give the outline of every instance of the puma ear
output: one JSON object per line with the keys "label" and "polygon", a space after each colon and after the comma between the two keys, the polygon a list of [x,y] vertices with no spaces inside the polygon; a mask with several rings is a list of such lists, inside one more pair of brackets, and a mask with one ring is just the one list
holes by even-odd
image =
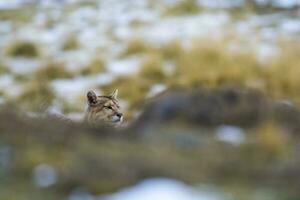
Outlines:
{"label": "puma ear", "polygon": [[118,92],[118,88],[117,90],[116,88],[110,96],[112,98],[117,99]]}
{"label": "puma ear", "polygon": [[89,104],[92,105],[97,103],[97,97],[95,92],[93,91],[88,91],[87,95],[87,99]]}

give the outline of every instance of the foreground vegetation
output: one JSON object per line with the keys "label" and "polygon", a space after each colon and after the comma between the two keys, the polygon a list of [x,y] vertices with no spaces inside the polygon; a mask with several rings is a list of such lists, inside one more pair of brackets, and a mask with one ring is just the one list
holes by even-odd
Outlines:
{"label": "foreground vegetation", "polygon": [[[243,91],[236,89],[208,90],[199,89],[192,91],[182,91],[166,94],[156,101],[148,105],[139,120],[127,128],[118,130],[106,128],[97,128],[89,127],[85,124],[70,122],[52,116],[36,117],[29,117],[24,114],[2,107],[0,114],[0,150],[7,158],[0,163],[0,184],[4,186],[1,190],[0,197],[4,199],[21,199],[25,198],[34,199],[66,199],[75,189],[82,188],[95,195],[116,191],[125,186],[131,185],[144,178],[161,176],[178,179],[193,185],[202,183],[213,185],[237,199],[256,199],[256,193],[260,193],[259,199],[267,199],[282,200],[297,199],[299,195],[299,171],[298,166],[300,161],[297,155],[299,140],[298,132],[299,128],[300,114],[298,108],[270,101],[255,91]],[[246,139],[240,143],[233,143],[218,139],[218,132],[224,123],[235,127],[239,126]],[[33,176],[40,167],[54,170],[57,178],[48,185],[38,184]],[[188,108],[184,105],[193,102],[193,107]],[[179,110],[192,109],[194,113],[189,110],[177,112],[173,109]]]}

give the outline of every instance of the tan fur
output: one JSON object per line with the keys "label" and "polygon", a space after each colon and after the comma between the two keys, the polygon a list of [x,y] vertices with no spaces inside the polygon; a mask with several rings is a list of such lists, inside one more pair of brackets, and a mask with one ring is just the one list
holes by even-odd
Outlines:
{"label": "tan fur", "polygon": [[87,94],[88,109],[86,114],[85,119],[89,124],[94,125],[111,125],[115,126],[121,124],[123,119],[123,115],[120,111],[120,107],[117,98],[117,90],[115,90],[111,95],[107,96],[97,96],[93,91],[89,91]]}

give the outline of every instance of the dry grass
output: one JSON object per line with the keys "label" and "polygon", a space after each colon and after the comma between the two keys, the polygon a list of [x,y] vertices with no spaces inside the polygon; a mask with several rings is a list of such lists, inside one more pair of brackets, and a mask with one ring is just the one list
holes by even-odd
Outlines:
{"label": "dry grass", "polygon": [[[190,88],[197,87],[216,88],[222,86],[234,86],[258,89],[273,98],[289,98],[295,101],[300,101],[300,79],[297,77],[300,72],[299,48],[296,41],[283,41],[278,44],[282,51],[278,57],[269,58],[262,63],[257,58],[255,50],[250,48],[248,50],[238,51],[229,50],[228,48],[234,41],[225,41],[195,40],[191,48],[184,49],[179,42],[174,41],[161,47],[150,47],[147,43],[143,44],[139,42],[136,49],[130,52],[138,53],[143,52],[146,59],[141,65],[141,69],[138,74],[124,79],[118,80],[107,87],[111,88],[120,87],[124,97],[128,100],[130,105],[134,105],[137,99],[144,99],[137,96],[146,94],[152,84],[159,83],[163,83],[170,87],[181,87]],[[171,61],[175,67],[173,75],[169,76],[165,76],[162,66],[165,61]],[[143,92],[135,92],[140,90],[131,86],[141,86]]]}
{"label": "dry grass", "polygon": [[241,84],[246,86],[248,82],[255,81],[257,77],[253,76],[260,74],[262,70],[262,66],[257,60],[255,54],[252,52],[240,53],[238,52],[234,53],[226,51],[224,48],[226,45],[215,43],[200,43],[192,48],[184,52],[178,59],[177,65],[178,65],[174,83],[188,87],[201,86],[215,87],[226,84],[241,85]]}
{"label": "dry grass", "polygon": [[66,40],[63,45],[62,49],[65,51],[69,51],[77,49],[81,46],[80,45],[76,36],[74,35],[70,35]]}
{"label": "dry grass", "polygon": [[82,69],[80,72],[80,74],[85,76],[86,75],[93,75],[105,72],[106,69],[105,64],[106,64],[104,60],[105,59],[99,58],[94,58],[96,59],[92,60],[90,64]]}
{"label": "dry grass", "polygon": [[25,6],[21,8],[23,9],[1,9],[0,16],[0,20],[3,21],[11,21],[16,24],[19,23],[25,23],[29,22],[32,18],[35,11],[35,8],[30,6]]}
{"label": "dry grass", "polygon": [[209,45],[197,46],[183,53],[178,61],[178,68],[177,74],[174,78],[174,84],[179,84],[187,87],[200,86],[216,87],[224,85],[234,85],[246,87],[253,87],[259,89],[276,98],[281,97],[299,98],[300,82],[297,76],[300,68],[299,53],[299,48],[295,45],[282,46],[282,53],[279,57],[271,59],[267,62],[263,64],[258,61],[254,52],[229,52],[224,49],[228,44],[211,44]]}
{"label": "dry grass", "polygon": [[41,54],[39,49],[37,45],[35,43],[28,41],[15,41],[8,46],[6,50],[6,54],[9,56],[16,57],[24,57],[33,58],[37,57]]}
{"label": "dry grass", "polygon": [[286,155],[290,147],[287,145],[289,137],[286,132],[283,131],[283,129],[273,122],[269,122],[264,124],[255,132],[257,138],[256,139],[258,144],[263,150],[264,151],[274,155],[282,156]]}
{"label": "dry grass", "polygon": [[66,79],[75,77],[71,73],[67,71],[64,64],[62,63],[57,63],[50,61],[50,62],[35,72],[34,77],[35,79],[44,81],[58,79]]}
{"label": "dry grass", "polygon": [[6,66],[2,63],[0,63],[0,75],[9,73],[9,69],[6,67],[8,66]]}
{"label": "dry grass", "polygon": [[179,0],[176,4],[171,6],[172,7],[167,8],[165,12],[166,15],[189,15],[194,14],[199,12],[200,10],[199,6],[197,5],[197,1],[195,0]]}
{"label": "dry grass", "polygon": [[180,42],[180,41],[175,40],[161,46],[158,50],[163,54],[164,59],[168,60],[170,59],[177,60],[183,52],[184,50]]}
{"label": "dry grass", "polygon": [[53,99],[54,101],[55,96],[52,90],[48,84],[47,82],[42,82],[35,80],[28,84],[26,89],[22,92],[17,101],[18,105],[23,108],[27,110],[41,112],[45,111],[52,103]]}
{"label": "dry grass", "polygon": [[[282,41],[278,44],[282,51],[278,57],[270,58],[262,63],[257,58],[255,50],[251,49],[240,51],[233,51],[227,48],[236,40],[225,41],[197,40],[193,41],[193,46],[189,48],[184,48],[179,41],[173,41],[160,47],[155,46],[140,40],[133,39],[122,56],[129,56],[135,54],[143,54],[144,60],[138,73],[127,77],[121,77],[112,83],[101,87],[106,93],[118,87],[121,92],[121,97],[129,102],[129,108],[134,108],[138,103],[142,102],[153,84],[165,84],[169,87],[181,87],[190,88],[202,86],[208,88],[214,88],[224,86],[234,86],[258,89],[273,98],[287,98],[300,103],[300,79],[297,77],[300,72],[299,47],[297,41]],[[58,78],[71,78],[74,76],[65,70],[63,65],[55,63],[52,63],[35,73],[35,79],[44,80],[52,80]],[[105,71],[105,61],[101,58],[96,58],[85,68],[78,73],[81,75],[89,75],[101,73]],[[166,62],[170,62],[174,63],[174,70],[172,74],[166,75],[163,67]]]}
{"label": "dry grass", "polygon": [[183,49],[181,44],[180,41],[175,40],[168,43],[164,44],[161,46],[156,46],[140,39],[138,39],[134,38],[128,42],[127,47],[122,54],[121,57],[132,56],[130,55],[141,54],[146,54],[144,55],[153,54],[162,54],[163,59],[175,59],[182,53]]}
{"label": "dry grass", "polygon": [[141,69],[138,75],[144,79],[146,79],[150,81],[151,82],[158,82],[163,81],[166,77],[166,76],[163,71],[162,66],[163,60],[161,55],[157,54],[153,54],[146,57],[142,64]]}
{"label": "dry grass", "polygon": [[121,57],[124,57],[136,54],[146,53],[152,50],[154,47],[150,44],[142,40],[137,38],[133,38],[128,42],[127,47],[122,54]]}

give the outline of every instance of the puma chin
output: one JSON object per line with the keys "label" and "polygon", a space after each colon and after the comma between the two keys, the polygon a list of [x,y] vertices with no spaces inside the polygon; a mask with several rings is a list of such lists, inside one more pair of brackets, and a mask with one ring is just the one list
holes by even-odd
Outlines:
{"label": "puma chin", "polygon": [[120,107],[117,98],[118,90],[115,90],[111,95],[105,96],[97,96],[95,92],[94,91],[90,91],[87,93],[87,97],[88,107],[85,117],[85,119],[89,124],[94,125],[102,125],[117,126],[121,124],[123,120],[123,115],[120,111]]}

